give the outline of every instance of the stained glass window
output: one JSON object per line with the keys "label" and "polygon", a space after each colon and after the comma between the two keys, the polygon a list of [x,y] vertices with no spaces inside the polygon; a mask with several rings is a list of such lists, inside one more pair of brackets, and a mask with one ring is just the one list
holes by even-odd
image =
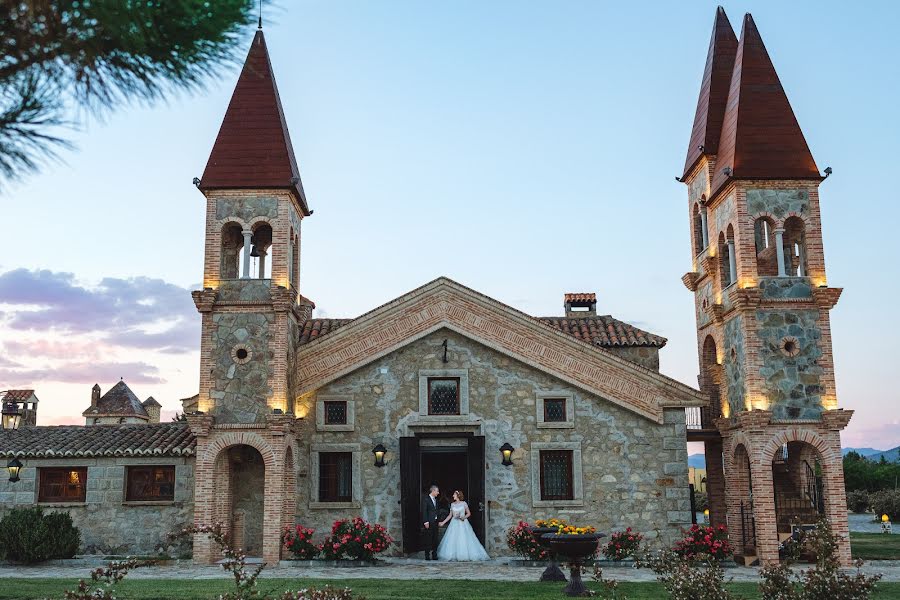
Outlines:
{"label": "stained glass window", "polygon": [[347,424],[347,401],[324,401],[324,423],[327,425],[343,425]]}
{"label": "stained glass window", "polygon": [[324,452],[319,454],[319,502],[352,502],[352,452]]}
{"label": "stained glass window", "polygon": [[544,406],[544,422],[567,422],[566,405],[566,398],[547,398],[543,400]]}
{"label": "stained glass window", "polygon": [[460,414],[459,400],[459,390],[460,382],[459,378],[430,378],[428,381],[428,393],[429,415],[456,415]]}
{"label": "stained glass window", "polygon": [[541,450],[540,455],[540,472],[541,500],[573,500],[573,452],[569,450]]}

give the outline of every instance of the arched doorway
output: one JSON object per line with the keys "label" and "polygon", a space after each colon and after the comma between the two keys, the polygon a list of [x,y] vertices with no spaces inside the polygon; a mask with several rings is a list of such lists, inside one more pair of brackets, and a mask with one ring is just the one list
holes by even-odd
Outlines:
{"label": "arched doorway", "polygon": [[217,459],[216,470],[221,476],[220,481],[227,480],[227,489],[219,489],[218,494],[227,495],[227,499],[220,496],[221,508],[218,516],[228,524],[234,546],[242,549],[248,556],[259,557],[263,556],[263,537],[265,485],[265,464],[262,456],[256,448],[248,445],[236,445],[228,448],[220,453]]}
{"label": "arched doorway", "polygon": [[750,459],[747,448],[741,443],[735,450],[732,466],[733,470],[734,512],[736,522],[731,527],[731,539],[735,542],[734,552],[737,557],[753,557],[757,556],[756,522],[753,507],[753,490]]}
{"label": "arched doorway", "polygon": [[823,468],[820,454],[813,445],[800,441],[791,441],[786,443],[776,452],[772,462],[772,478],[778,536],[780,543],[797,528],[812,528],[825,512],[825,499],[823,483]]}

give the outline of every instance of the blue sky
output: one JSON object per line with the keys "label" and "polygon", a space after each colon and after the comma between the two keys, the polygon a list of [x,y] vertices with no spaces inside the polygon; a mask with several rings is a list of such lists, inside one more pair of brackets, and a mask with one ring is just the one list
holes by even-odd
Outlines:
{"label": "blue sky", "polygon": [[[685,188],[674,180],[684,163],[716,2],[371,2],[366,1],[286,1],[266,15],[266,37],[313,216],[304,223],[301,287],[325,316],[354,316],[443,274],[534,315],[560,315],[564,291],[597,291],[600,310],[670,338],[662,356],[662,372],[695,386],[697,369],[692,297],[679,280],[691,266]],[[170,412],[197,389],[196,316],[187,291],[201,281],[204,203],[190,179],[201,175],[238,74],[236,64],[195,95],[175,95],[167,103],[123,108],[73,134],[79,149],[23,182],[1,190],[6,254],[0,256],[0,344],[0,387],[28,385],[38,389],[43,423],[58,422],[85,409],[95,379],[105,390],[123,375],[142,398],[153,394]],[[829,283],[846,289],[832,316],[839,403],[857,411],[844,443],[885,448],[900,445],[894,342],[900,319],[889,307],[898,295],[898,193],[891,177],[896,171],[900,118],[895,108],[900,88],[899,51],[893,42],[900,6],[894,3],[782,2],[731,2],[724,6],[738,34],[744,12],[751,10],[820,168],[833,167],[834,175],[820,188]],[[49,312],[40,299],[52,289],[58,302]],[[239,53],[242,59],[254,32],[250,27]]]}

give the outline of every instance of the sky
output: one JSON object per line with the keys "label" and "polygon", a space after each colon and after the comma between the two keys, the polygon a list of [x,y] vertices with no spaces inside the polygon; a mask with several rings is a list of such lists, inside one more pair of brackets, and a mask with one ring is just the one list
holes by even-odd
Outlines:
{"label": "sky", "polygon": [[[661,354],[661,372],[695,387],[698,372],[692,295],[679,280],[692,267],[686,189],[674,179],[683,166],[715,12],[716,2],[512,1],[392,2],[293,0],[265,10],[265,34],[308,200],[315,214],[303,223],[301,290],[317,303],[317,316],[354,317],[443,274],[537,317],[562,314],[564,292],[597,292],[598,310],[669,338]],[[40,400],[39,424],[79,423],[95,381],[105,391],[123,377],[139,397],[155,396],[169,418],[198,387],[199,318],[188,293],[202,282],[204,199],[190,182],[204,167],[240,69],[235,63],[197,93],[173,95],[164,103],[123,107],[103,119],[90,118],[72,137],[78,148],[35,175],[0,190],[5,253],[0,253],[0,389],[34,387]],[[846,288],[831,316],[839,405],[857,412],[843,436],[844,445],[886,449],[900,445],[895,339],[900,319],[891,305],[900,294],[896,140],[900,139],[898,48],[894,42],[900,3],[741,1],[724,5],[738,35],[744,12],[752,12],[820,169],[835,169],[820,191],[829,285]],[[256,28],[248,27],[238,56],[243,59]]]}

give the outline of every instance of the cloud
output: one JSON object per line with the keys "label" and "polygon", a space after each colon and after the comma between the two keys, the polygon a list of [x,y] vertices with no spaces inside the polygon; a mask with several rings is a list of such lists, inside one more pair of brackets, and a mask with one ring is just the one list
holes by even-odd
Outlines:
{"label": "cloud", "polygon": [[165,383],[157,367],[143,362],[108,362],[104,363],[71,361],[55,366],[12,368],[0,367],[0,381],[11,387],[34,387],[41,382],[59,382],[77,384],[91,384],[101,381],[116,381],[121,378],[129,383],[156,384]]}
{"label": "cloud", "polygon": [[[4,309],[0,316],[6,328],[16,331],[61,334],[88,335],[114,346],[169,353],[184,353],[196,350],[199,345],[199,318],[192,302],[189,290],[163,280],[144,277],[128,278],[104,278],[96,287],[88,287],[77,282],[73,274],[43,270],[17,269],[0,274],[0,303]],[[27,355],[34,356],[44,351],[52,358],[57,351],[50,347],[32,347]]]}

